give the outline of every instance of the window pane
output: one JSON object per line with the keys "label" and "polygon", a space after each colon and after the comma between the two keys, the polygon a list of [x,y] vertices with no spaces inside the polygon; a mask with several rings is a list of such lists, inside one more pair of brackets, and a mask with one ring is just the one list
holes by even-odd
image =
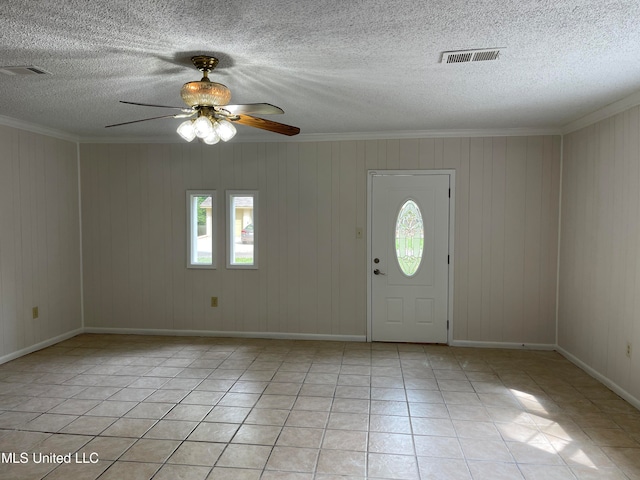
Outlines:
{"label": "window pane", "polygon": [[253,266],[255,262],[254,247],[255,243],[254,202],[254,194],[232,194],[229,196],[230,212],[230,223],[229,225],[231,238],[230,261],[230,265],[243,266]]}
{"label": "window pane", "polygon": [[215,195],[213,191],[192,191],[187,193],[188,209],[188,266],[195,267],[204,267],[215,268],[214,254],[214,223],[213,219],[215,208]]}
{"label": "window pane", "polygon": [[407,200],[399,211],[396,223],[395,239],[396,255],[399,266],[402,272],[409,277],[414,275],[417,271],[421,263],[424,244],[424,229],[422,216],[418,205],[412,200]]}

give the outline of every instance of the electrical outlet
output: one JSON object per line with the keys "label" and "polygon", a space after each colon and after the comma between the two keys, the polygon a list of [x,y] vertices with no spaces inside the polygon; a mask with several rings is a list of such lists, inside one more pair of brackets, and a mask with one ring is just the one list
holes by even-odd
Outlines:
{"label": "electrical outlet", "polygon": [[626,356],[629,358],[631,358],[632,348],[632,344],[629,342],[627,342],[626,351]]}
{"label": "electrical outlet", "polygon": [[218,297],[211,297],[211,307],[218,307]]}
{"label": "electrical outlet", "polygon": [[39,316],[39,310],[37,306],[32,308],[32,317],[33,319],[37,319]]}

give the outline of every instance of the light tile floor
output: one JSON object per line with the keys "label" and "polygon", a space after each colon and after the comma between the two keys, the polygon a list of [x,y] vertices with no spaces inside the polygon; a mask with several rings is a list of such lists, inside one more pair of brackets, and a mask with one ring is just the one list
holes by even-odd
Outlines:
{"label": "light tile floor", "polygon": [[522,479],[640,479],[640,412],[555,352],[476,349],[425,345],[106,335],[82,335],[0,366],[0,479],[148,480],[271,479],[295,480],[348,478],[479,480]]}

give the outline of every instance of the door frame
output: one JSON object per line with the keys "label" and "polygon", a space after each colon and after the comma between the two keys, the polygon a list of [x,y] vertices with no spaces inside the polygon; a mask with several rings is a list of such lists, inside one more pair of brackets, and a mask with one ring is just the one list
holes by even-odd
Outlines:
{"label": "door frame", "polygon": [[450,182],[449,223],[449,241],[448,245],[449,253],[448,278],[448,307],[447,318],[448,322],[447,345],[453,341],[454,273],[454,257],[455,195],[455,169],[425,169],[423,170],[367,170],[367,269],[367,321],[366,342],[372,342],[372,306],[373,294],[372,273],[373,269],[372,254],[373,180],[374,176],[405,176],[428,175],[448,175]]}

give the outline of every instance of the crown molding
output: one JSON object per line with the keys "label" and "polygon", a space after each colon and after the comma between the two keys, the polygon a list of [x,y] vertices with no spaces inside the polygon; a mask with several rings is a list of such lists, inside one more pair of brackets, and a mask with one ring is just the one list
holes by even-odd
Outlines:
{"label": "crown molding", "polygon": [[186,143],[176,133],[175,138],[166,136],[160,137],[79,137],[79,144],[173,144]]}
{"label": "crown molding", "polygon": [[[268,136],[242,136],[235,139],[235,143],[284,143],[350,141],[410,139],[435,138],[480,137],[529,136],[561,135],[562,131],[558,128],[505,128],[503,129],[465,129],[381,132],[330,133],[322,134],[302,134],[292,137],[278,135]],[[176,134],[175,138],[171,137],[87,137],[78,139],[81,144],[110,144],[114,143],[127,144],[185,144]]]}
{"label": "crown molding", "polygon": [[344,133],[314,134],[298,135],[299,142],[343,141],[364,140],[392,140],[413,139],[436,138],[484,137],[525,136],[535,136],[560,135],[561,131],[557,128],[499,128],[495,129],[460,129],[384,132],[366,132]]}
{"label": "crown molding", "polygon": [[1,115],[0,116],[0,125],[2,125],[18,129],[59,139],[76,143],[80,142],[80,137],[69,133],[43,126]]}
{"label": "crown molding", "polygon": [[[561,135],[567,132],[567,128],[582,119],[561,128],[492,128],[433,130],[422,130],[387,132],[314,133],[303,134],[290,137],[279,135],[246,135],[238,136],[235,143],[318,142],[330,142],[368,140],[395,140],[429,138],[491,137],[512,137],[517,136],[526,137],[548,135]],[[6,126],[82,144],[112,144],[116,143],[137,144],[181,144],[185,143],[178,136],[146,137],[83,137],[40,125],[0,115],[0,125]],[[613,114],[640,103],[640,92],[628,98],[634,98],[635,103],[620,105]],[[597,117],[592,123],[610,116],[603,113],[601,118]]]}
{"label": "crown molding", "polygon": [[567,124],[562,127],[562,134],[565,135],[576,131],[623,112],[633,107],[640,105],[640,91],[639,91],[604,107]]}

